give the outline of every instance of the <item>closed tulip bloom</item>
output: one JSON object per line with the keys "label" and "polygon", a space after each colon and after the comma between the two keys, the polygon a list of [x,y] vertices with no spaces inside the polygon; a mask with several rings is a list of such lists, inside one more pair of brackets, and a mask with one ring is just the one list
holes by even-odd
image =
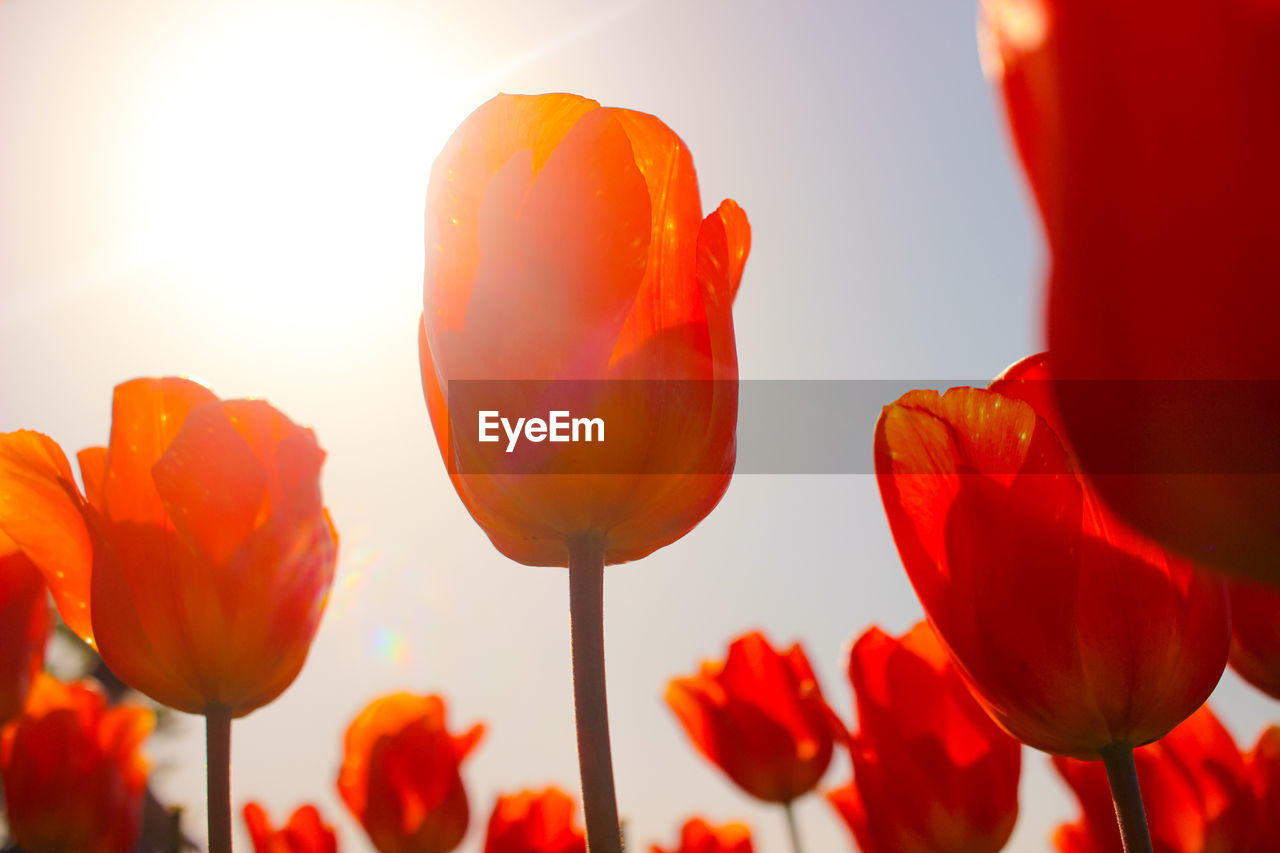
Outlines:
{"label": "closed tulip bloom", "polygon": [[1260,851],[1280,849],[1280,726],[1270,726],[1262,734],[1248,757],[1248,768],[1256,805],[1255,814],[1258,822],[1255,834],[1256,849]]}
{"label": "closed tulip bloom", "polygon": [[43,665],[45,648],[51,627],[51,617],[46,586],[40,570],[0,531],[0,726],[21,713],[30,689]]}
{"label": "closed tulip bloom", "polygon": [[1274,698],[1280,699],[1280,591],[1271,585],[1257,582],[1241,581],[1227,584],[1231,610],[1232,639],[1229,660],[1231,667],[1249,683]]}
{"label": "closed tulip bloom", "polygon": [[716,828],[701,818],[693,818],[686,822],[682,828],[679,845],[669,850],[655,845],[651,848],[651,853],[754,853],[749,827],[739,823],[732,823]]}
{"label": "closed tulip bloom", "polygon": [[[692,157],[680,138],[653,116],[562,93],[532,96],[499,95],[476,110],[457,130],[433,167],[427,202],[424,308],[419,339],[423,388],[442,455],[461,499],[498,549],[513,560],[530,565],[567,565],[567,542],[588,534],[601,536],[607,564],[636,559],[685,535],[717,504],[734,468],[738,373],[731,310],[751,241],[745,213],[728,200],[704,219]],[[507,463],[530,457],[496,451],[476,461],[475,412],[450,419],[450,383],[460,380],[574,380],[575,414],[603,417],[607,465],[584,469],[572,462],[574,444],[531,444],[537,474],[515,473]],[[547,416],[546,408],[502,415]]]}
{"label": "closed tulip bloom", "polygon": [[912,584],[932,624],[980,702],[999,724],[1023,742],[1047,752],[1085,758],[1098,757],[1106,747],[1136,747],[1161,737],[1198,708],[1217,684],[1225,665],[1229,640],[1228,610],[1223,586],[1188,562],[1136,534],[1106,511],[1085,482],[1052,425],[1057,416],[1045,406],[1043,357],[1033,357],[1014,366],[988,389],[956,388],[944,394],[914,390],[884,409],[876,428],[875,458],[878,483],[895,540]]}
{"label": "closed tulip bloom", "polygon": [[1052,255],[1047,330],[1056,375],[1067,380],[1133,380],[1128,382],[1067,382],[1056,388],[1069,440],[1106,503],[1138,530],[1205,563],[1280,583],[1280,444],[1275,437],[1280,415],[1280,340],[1272,321],[1280,312],[1280,254],[1273,239],[1280,230],[1280,99],[1280,13],[1268,0],[1135,0],[985,0],[988,40],[1019,154],[1039,206]]}
{"label": "closed tulip bloom", "polygon": [[837,719],[824,699],[806,655],[798,643],[784,653],[778,653],[761,633],[753,632],[732,641],[725,662],[705,661],[696,675],[671,680],[665,698],[696,748],[748,794],[765,801],[786,804],[814,789],[828,767],[839,728]]}
{"label": "closed tulip bloom", "polygon": [[254,853],[337,853],[337,843],[333,828],[324,822],[315,806],[308,804],[297,808],[283,827],[279,829],[273,828],[263,808],[257,802],[249,802],[244,806],[243,817],[252,841]]}
{"label": "closed tulip bloom", "polygon": [[970,694],[959,673],[927,623],[921,622],[899,640],[873,626],[858,639],[850,653],[849,675],[855,694],[859,729],[852,741],[853,783],[827,795],[865,853],[899,853],[904,850],[937,853],[995,853],[1007,843],[1016,821],[1021,745],[995,725]]}
{"label": "closed tulip bloom", "polygon": [[[1274,849],[1254,846],[1258,812],[1247,764],[1234,740],[1206,705],[1159,741],[1135,751],[1135,760],[1146,806],[1154,850],[1158,853],[1242,853]],[[1080,803],[1083,815],[1078,822],[1058,828],[1054,841],[1060,853],[1121,853],[1122,847],[1103,765],[1055,756],[1054,767],[1072,789]]]}
{"label": "closed tulip bloom", "polygon": [[576,817],[577,803],[568,793],[556,787],[550,787],[537,791],[531,790],[499,797],[489,820],[483,853],[586,853],[586,841],[584,830]]}
{"label": "closed tulip bloom", "polygon": [[41,675],[32,689],[25,711],[0,732],[0,779],[3,783],[9,828],[13,842],[28,853],[130,853],[141,832],[143,797],[148,767],[138,748],[154,727],[154,715],[146,709],[127,706],[107,708],[105,697],[90,683],[62,684],[48,675]]}
{"label": "closed tulip bloom", "polygon": [[396,693],[375,700],[360,713],[346,730],[343,759],[337,783],[338,792],[354,817],[362,824],[375,848],[382,853],[446,853],[460,845],[469,823],[469,806],[459,768],[483,736],[484,727],[479,723],[457,737],[446,728],[444,701],[440,697]]}
{"label": "closed tulip bloom", "polygon": [[222,401],[195,381],[168,378],[132,380],[115,388],[110,443],[78,454],[86,495],[79,494],[63,452],[48,438],[28,431],[0,436],[1,454],[10,459],[0,489],[20,496],[8,508],[0,504],[0,526],[44,571],[65,622],[84,638],[95,643],[107,666],[123,681],[165,705],[191,713],[223,712],[239,717],[273,700],[293,681],[303,664],[328,596],[336,557],[336,536],[320,500],[319,473],[324,454],[311,431],[297,426],[263,400]]}

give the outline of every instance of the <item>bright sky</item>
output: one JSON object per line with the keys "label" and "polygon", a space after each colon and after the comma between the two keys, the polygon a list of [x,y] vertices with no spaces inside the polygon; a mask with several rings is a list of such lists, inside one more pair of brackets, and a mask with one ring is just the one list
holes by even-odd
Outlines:
{"label": "bright sky", "polygon": [[[748,211],[755,237],[735,313],[743,378],[963,378],[991,376],[1039,346],[1041,250],[990,87],[978,65],[973,4],[846,0],[797,6],[768,0],[475,2],[387,0],[264,0],[199,4],[143,0],[0,0],[0,429],[39,428],[70,452],[107,439],[111,387],[135,375],[196,375],[223,397],[263,396],[315,431],[329,454],[323,487],[343,542],[335,592],[304,672],[280,700],[235,724],[233,802],[259,798],[277,821],[302,800],[318,801],[349,852],[370,849],[333,790],[344,726],[373,697],[399,688],[445,695],[455,727],[483,718],[491,733],[466,768],[474,820],[463,851],[478,851],[493,798],[501,791],[576,781],[565,571],[515,566],[496,553],[451,490],[433,441],[419,385],[415,330],[421,306],[423,203],[430,164],[454,126],[493,93],[566,90],[658,115],[689,143],[707,210],[729,195]],[[873,622],[900,633],[921,616],[895,552],[871,476],[738,476],[718,510],[682,542],[607,573],[606,627],[610,698],[620,801],[636,850],[671,841],[688,815],[753,823],[761,853],[786,850],[781,812],[749,801],[692,750],[661,698],[667,680],[724,651],[732,636],[760,626],[778,643],[804,642],[831,703],[849,722],[853,703],[843,672],[845,644]],[[188,832],[204,838],[203,725],[184,716],[175,732],[148,744],[161,797],[188,806]],[[1009,851],[1045,851],[1053,826],[1076,811],[1040,755],[1026,752],[1020,824]],[[1276,707],[1228,674],[1213,702],[1246,745]],[[826,803],[813,796],[798,811],[810,853],[852,848]],[[843,759],[823,781],[828,788],[848,781]]]}

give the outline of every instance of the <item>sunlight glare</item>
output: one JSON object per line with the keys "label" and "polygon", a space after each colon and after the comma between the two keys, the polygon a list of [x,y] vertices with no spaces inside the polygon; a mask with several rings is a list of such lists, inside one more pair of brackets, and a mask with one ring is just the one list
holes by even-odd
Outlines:
{"label": "sunlight glare", "polygon": [[144,262],[178,272],[180,280],[198,284],[198,297],[214,308],[268,318],[288,317],[294,326],[309,325],[319,332],[404,302],[404,284],[421,276],[423,211],[429,165],[465,112],[459,85],[430,66],[430,58],[388,19],[378,19],[365,6],[336,4],[327,16],[278,13],[227,24],[184,51],[184,65],[169,72],[137,151],[144,179],[139,198],[147,225],[141,251]]}

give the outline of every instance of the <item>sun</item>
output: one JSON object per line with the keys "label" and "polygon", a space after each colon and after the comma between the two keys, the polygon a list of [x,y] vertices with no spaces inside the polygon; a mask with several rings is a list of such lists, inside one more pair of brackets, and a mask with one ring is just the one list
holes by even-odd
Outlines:
{"label": "sun", "polygon": [[326,4],[268,10],[260,5],[238,19],[231,15],[172,48],[157,71],[136,147],[140,231],[137,251],[143,264],[161,267],[209,300],[227,307],[248,306],[257,317],[287,317],[300,330],[351,320],[353,312],[384,310],[393,290],[421,275],[424,197],[431,162],[467,109],[465,86],[430,66],[430,51],[369,4]]}

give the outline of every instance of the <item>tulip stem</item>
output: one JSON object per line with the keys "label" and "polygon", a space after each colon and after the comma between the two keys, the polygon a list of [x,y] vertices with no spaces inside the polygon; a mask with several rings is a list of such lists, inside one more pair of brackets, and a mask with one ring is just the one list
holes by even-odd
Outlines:
{"label": "tulip stem", "polygon": [[207,809],[208,815],[209,853],[232,853],[231,835],[232,820],[231,813],[230,780],[231,727],[232,719],[231,708],[211,706],[206,712],[207,780]]}
{"label": "tulip stem", "polygon": [[793,853],[803,853],[803,849],[794,810],[794,801],[787,801],[784,806],[790,838]]}
{"label": "tulip stem", "polygon": [[572,656],[578,750],[589,853],[623,853],[611,756],[606,697],[603,620],[604,540],[599,533],[591,532],[568,541]]}
{"label": "tulip stem", "polygon": [[1117,743],[1104,748],[1099,753],[1104,765],[1112,794],[1118,823],[1125,853],[1152,853],[1152,846],[1134,759],[1133,746]]}

